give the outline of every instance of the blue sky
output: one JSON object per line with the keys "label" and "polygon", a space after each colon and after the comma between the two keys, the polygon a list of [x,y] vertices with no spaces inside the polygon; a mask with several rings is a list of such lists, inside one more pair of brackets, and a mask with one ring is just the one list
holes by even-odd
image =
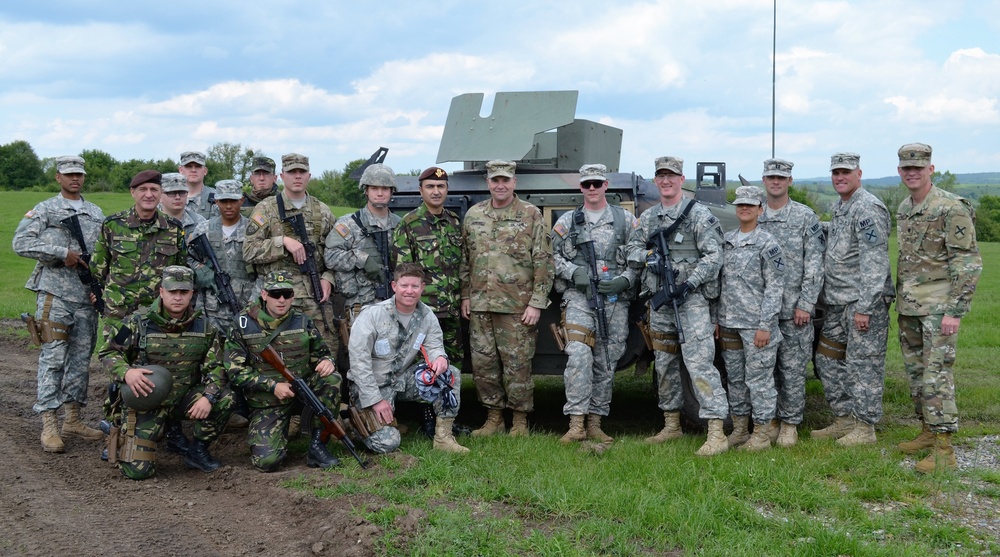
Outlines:
{"label": "blue sky", "polygon": [[[290,150],[309,155],[314,176],[385,146],[391,149],[386,162],[400,173],[433,165],[450,98],[469,91],[487,93],[486,112],[496,91],[579,89],[578,116],[624,129],[621,169],[650,176],[655,156],[669,154],[693,161],[726,161],[731,176],[757,177],[771,150],[771,0],[711,0],[532,2],[387,1],[376,3],[329,1],[177,1],[167,3],[58,1],[5,3],[0,9],[0,143],[27,139],[42,158],[100,148],[119,159],[177,158],[180,152],[226,141],[254,147],[276,157]],[[898,146],[917,140],[934,145],[937,170],[957,172],[1000,171],[1000,0],[778,1],[776,156],[794,161],[796,178],[827,176],[829,156],[838,150],[859,152],[866,178],[894,175]]]}

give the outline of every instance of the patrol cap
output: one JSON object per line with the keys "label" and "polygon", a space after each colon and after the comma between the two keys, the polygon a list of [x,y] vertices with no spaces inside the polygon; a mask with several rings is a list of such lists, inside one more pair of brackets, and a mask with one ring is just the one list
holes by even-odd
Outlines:
{"label": "patrol cap", "polygon": [[268,157],[258,156],[260,157],[254,157],[253,162],[253,167],[251,168],[251,172],[255,172],[259,170],[264,170],[271,174],[275,174],[276,165],[274,160]]}
{"label": "patrol cap", "polygon": [[62,174],[71,174],[73,173],[86,174],[84,167],[85,162],[84,159],[78,156],[61,156],[56,159],[56,172]]}
{"label": "patrol cap", "polygon": [[418,177],[418,182],[421,181],[430,179],[435,180],[448,181],[448,173],[441,168],[432,166],[424,170]]}
{"label": "patrol cap", "polygon": [[838,169],[854,170],[859,168],[860,156],[859,154],[848,152],[841,152],[833,155],[832,154],[830,171]]}
{"label": "patrol cap", "polygon": [[186,266],[172,265],[165,268],[163,272],[162,286],[166,291],[187,290],[194,290],[194,273],[192,269]]}
{"label": "patrol cap", "polygon": [[732,204],[733,205],[754,205],[761,206],[763,205],[764,193],[760,187],[754,186],[739,186],[736,190],[736,197]]}
{"label": "patrol cap", "polygon": [[931,165],[932,148],[929,145],[920,143],[910,143],[902,146],[898,151],[899,163],[899,167],[925,167]]}
{"label": "patrol cap", "polygon": [[654,173],[663,169],[678,175],[683,175],[683,159],[678,157],[668,156],[663,156],[655,159],[655,168]]}
{"label": "patrol cap", "polygon": [[289,171],[298,169],[308,171],[310,170],[309,165],[309,159],[307,156],[296,153],[289,153],[282,156],[282,171]]}
{"label": "patrol cap", "polygon": [[197,151],[186,151],[180,154],[180,166],[185,166],[193,162],[205,167],[206,159],[205,154]]}
{"label": "patrol cap", "polygon": [[486,178],[491,179],[498,176],[512,178],[515,176],[516,164],[514,161],[500,160],[491,160],[485,164],[486,172]]}
{"label": "patrol cap", "polygon": [[791,171],[794,165],[792,162],[781,159],[771,158],[764,161],[763,177],[776,176],[790,178],[792,175]]}
{"label": "patrol cap", "polygon": [[214,185],[216,192],[214,198],[217,200],[241,200],[243,197],[242,185],[239,181],[231,179],[217,181]]}
{"label": "patrol cap", "polygon": [[129,185],[130,189],[134,188],[140,185],[148,183],[152,183],[157,185],[161,185],[161,173],[156,170],[150,169],[141,171],[134,176]]}
{"label": "patrol cap", "polygon": [[292,274],[284,270],[276,270],[268,273],[265,278],[262,289],[267,290],[294,289],[294,283]]}
{"label": "patrol cap", "polygon": [[395,173],[391,168],[383,164],[373,164],[365,168],[359,182],[360,186],[363,190],[367,186],[378,186],[387,187],[395,189],[396,187]]}
{"label": "patrol cap", "polygon": [[602,182],[607,180],[606,176],[607,170],[606,166],[602,164],[584,164],[579,171],[580,177],[579,182],[582,183],[590,181],[600,181]]}
{"label": "patrol cap", "polygon": [[187,180],[184,176],[179,173],[164,173],[161,179],[162,189],[164,193],[178,191],[189,191]]}

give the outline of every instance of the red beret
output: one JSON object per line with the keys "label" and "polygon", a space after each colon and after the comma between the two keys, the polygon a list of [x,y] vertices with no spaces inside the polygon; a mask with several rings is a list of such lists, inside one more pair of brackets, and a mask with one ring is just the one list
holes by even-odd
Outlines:
{"label": "red beret", "polygon": [[134,176],[129,185],[130,189],[146,183],[153,183],[161,186],[161,174],[158,170],[148,169],[140,172]]}
{"label": "red beret", "polygon": [[420,174],[417,181],[421,181],[429,179],[448,181],[448,173],[444,170],[438,167],[429,167]]}

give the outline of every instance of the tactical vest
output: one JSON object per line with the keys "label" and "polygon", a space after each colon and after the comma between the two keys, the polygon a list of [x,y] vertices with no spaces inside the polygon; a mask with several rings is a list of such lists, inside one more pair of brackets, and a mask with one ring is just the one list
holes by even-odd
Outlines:
{"label": "tactical vest", "polygon": [[[622,207],[608,204],[613,217],[614,238],[609,243],[604,253],[595,253],[598,259],[604,262],[612,276],[619,275],[621,270],[617,262],[616,254],[618,247],[626,244],[630,230],[629,226],[625,220],[625,211]],[[582,207],[575,210],[573,215],[570,236],[573,240],[576,254],[572,261],[576,265],[589,268],[590,264],[582,249],[577,246],[590,240],[589,234],[585,233],[586,217]]]}
{"label": "tactical vest", "polygon": [[[287,368],[298,376],[305,375],[304,371],[310,371],[309,366],[309,335],[306,318],[303,314],[297,312],[287,317],[290,321],[270,343],[267,342],[273,332],[266,330],[254,319],[242,314],[239,320],[244,341],[251,352],[255,354],[259,353],[269,345],[280,354]],[[249,405],[256,408],[286,404],[280,401],[271,393],[255,391],[245,392]],[[255,364],[255,369],[262,377],[266,377],[278,382],[287,381],[278,371],[266,363]]]}
{"label": "tactical vest", "polygon": [[219,255],[225,253],[225,244],[223,236],[222,225],[221,219],[212,219],[209,224],[205,235],[218,259],[221,268],[233,279],[245,281],[255,280],[256,276],[251,274],[252,266],[248,265],[244,263],[241,256],[239,261],[233,261],[226,257]]}
{"label": "tactical vest", "polygon": [[192,387],[201,382],[201,365],[212,346],[214,330],[202,315],[197,315],[185,331],[168,333],[145,317],[140,320],[137,341],[140,354],[140,358],[137,363],[160,365],[170,370],[173,380],[173,386],[170,394],[163,405],[169,407],[177,404]]}

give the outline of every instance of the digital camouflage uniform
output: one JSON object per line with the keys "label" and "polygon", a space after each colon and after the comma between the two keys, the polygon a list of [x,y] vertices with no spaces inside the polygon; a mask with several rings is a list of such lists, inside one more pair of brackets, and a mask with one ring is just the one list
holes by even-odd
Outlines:
{"label": "digital camouflage uniform", "polygon": [[[64,332],[42,345],[38,361],[37,380],[37,400],[32,409],[39,413],[58,409],[63,403],[74,402],[86,405],[89,378],[88,365],[96,344],[98,316],[89,298],[90,288],[81,282],[76,270],[66,267],[64,261],[70,249],[77,253],[91,252],[99,234],[104,217],[103,212],[94,204],[82,199],[80,210],[74,209],[69,200],[58,194],[40,203],[27,213],[18,225],[12,243],[14,251],[20,256],[38,260],[35,267],[24,287],[37,293],[35,321],[44,328],[48,323]],[[62,220],[76,214],[87,246],[81,247]]]}
{"label": "digital camouflage uniform", "polygon": [[520,320],[527,306],[543,309],[547,307],[554,274],[551,239],[540,210],[532,204],[520,200],[515,194],[510,205],[501,209],[493,209],[490,199],[476,204],[466,213],[463,228],[463,239],[468,256],[461,270],[462,298],[470,300],[470,341],[473,371],[479,399],[489,409],[509,408],[521,412],[531,412],[533,408],[533,381],[531,375],[531,360],[534,356],[536,340],[536,325],[526,326]]}
{"label": "digital camouflage uniform", "polygon": [[[351,330],[349,349],[351,364],[348,378],[351,382],[351,403],[358,408],[368,408],[385,399],[395,410],[396,400],[425,402],[418,392],[414,375],[417,365],[424,362],[421,346],[426,350],[428,360],[432,362],[442,356],[446,357],[441,329],[433,312],[426,304],[418,303],[407,324],[403,325],[393,298],[367,306],[358,316]],[[390,425],[385,425],[362,442],[375,453],[387,453],[397,449],[401,443],[398,429]],[[460,386],[453,391],[459,404],[452,408],[444,409],[440,398],[434,404],[434,410],[439,418],[455,418],[460,408]],[[460,370],[450,365],[457,386],[461,385]]]}
{"label": "digital camouflage uniform", "polygon": [[214,400],[209,416],[205,419],[194,421],[194,438],[209,444],[221,435],[232,411],[232,392],[224,387],[226,380],[220,356],[222,347],[217,331],[203,315],[189,310],[182,319],[171,318],[162,307],[160,298],[156,298],[149,309],[132,313],[122,323],[118,333],[106,341],[99,353],[102,364],[122,389],[130,389],[124,382],[127,369],[147,365],[159,365],[168,369],[173,379],[173,386],[166,400],[153,411],[139,411],[128,408],[121,402],[111,418],[122,427],[121,435],[135,439],[132,460],[119,463],[123,475],[132,479],[144,479],[154,475],[157,440],[167,420],[179,421],[188,419],[187,412],[198,399],[205,397]]}
{"label": "digital camouflage uniform", "polygon": [[[325,259],[327,267],[334,271],[337,291],[345,298],[345,315],[353,322],[361,307],[386,299],[376,296],[376,282],[369,279],[364,270],[366,261],[373,257],[382,262],[382,256],[377,247],[373,234],[385,233],[385,243],[389,263],[393,263],[392,242],[393,231],[401,220],[399,216],[389,212],[386,223],[381,223],[366,206],[353,213],[339,218],[331,231],[325,238]],[[387,286],[387,295],[392,296],[391,288]]]}
{"label": "digital camouflage uniform", "polygon": [[[722,354],[726,365],[730,411],[733,416],[752,416],[754,424],[767,424],[774,418],[776,403],[774,366],[782,336],[777,319],[782,305],[784,256],[781,247],[772,235],[758,227],[740,240],[738,228],[725,234],[721,275],[721,292],[718,303],[718,322],[722,330]],[[768,331],[771,336],[767,347],[759,348],[753,343],[757,330]]]}
{"label": "digital camouflage uniform", "polygon": [[772,209],[765,204],[763,213],[758,219],[758,227],[772,235],[781,246],[784,278],[784,288],[779,323],[782,339],[779,345],[774,375],[777,392],[776,417],[788,424],[799,424],[804,420],[806,368],[812,358],[815,329],[812,321],[802,326],[795,325],[793,317],[796,308],[814,316],[816,303],[823,284],[823,257],[825,249],[825,237],[817,216],[810,208],[790,199],[785,206],[777,210]]}
{"label": "digital camouflage uniform", "polygon": [[396,265],[405,262],[413,262],[422,265],[427,279],[421,301],[429,306],[437,317],[444,337],[444,345],[450,361],[460,364],[464,361],[464,345],[460,323],[461,283],[456,270],[460,268],[465,254],[460,219],[453,211],[444,208],[441,215],[432,214],[424,203],[405,215],[396,227],[393,239]]}
{"label": "digital camouflage uniform", "polygon": [[[824,261],[824,279],[823,296],[827,309],[816,358],[817,371],[823,385],[825,397],[836,417],[853,416],[864,424],[873,425],[882,418],[882,400],[888,327],[888,306],[894,293],[891,277],[887,243],[890,221],[888,210],[878,198],[860,186],[847,201],[839,200],[833,206]],[[870,315],[869,329],[860,332],[854,325],[854,313]]]}
{"label": "digital camouflage uniform", "polygon": [[[675,318],[671,304],[665,304],[656,311],[650,311],[648,321],[653,342],[658,386],[659,408],[665,412],[679,412],[683,405],[683,395],[678,354],[682,357],[700,406],[699,415],[702,419],[721,420],[729,415],[728,404],[720,373],[713,364],[715,351],[714,330],[708,300],[717,297],[719,272],[722,264],[722,246],[723,236],[719,220],[704,206],[688,198],[671,207],[665,207],[660,203],[643,212],[639,219],[641,224],[631,234],[627,252],[630,266],[645,268],[648,238],[662,228],[666,228],[679,218],[688,204],[696,203],[670,240],[670,259],[676,274],[676,284],[689,283],[692,289],[678,310],[686,342],[678,346]],[[641,297],[649,296],[659,290],[659,281],[651,268],[643,272]]]}
{"label": "digital camouflage uniform", "polygon": [[[256,355],[270,345],[280,354],[287,368],[297,377],[302,378],[326,408],[338,409],[341,379],[340,373],[333,373],[321,378],[315,369],[322,359],[331,359],[331,353],[313,322],[299,310],[292,308],[284,317],[276,318],[268,314],[262,299],[258,299],[239,315],[239,330],[248,349]],[[292,416],[301,412],[302,404],[295,398],[280,400],[273,394],[276,384],[288,381],[275,369],[265,362],[255,358],[249,358],[243,347],[234,339],[226,340],[226,369],[234,385],[243,390],[251,409],[248,439],[253,467],[263,471],[273,471],[283,462],[287,454],[288,426]],[[323,428],[319,418],[314,416],[312,426],[315,430]]]}
{"label": "digital camouflage uniform", "polygon": [[936,433],[951,433],[957,431],[958,419],[952,366],[955,359],[957,334],[941,335],[941,323],[944,315],[961,318],[968,314],[982,268],[982,260],[977,246],[974,209],[968,201],[956,195],[931,186],[926,198],[914,207],[911,196],[902,201],[897,212],[897,231],[899,242],[897,304],[900,343],[916,414]]}
{"label": "digital camouflage uniform", "polygon": [[214,203],[216,192],[215,188],[207,186],[203,186],[201,193],[197,195],[193,195],[189,194],[187,201],[186,209],[189,209],[196,213],[206,220],[219,215],[218,207]]}
{"label": "digital camouflage uniform", "polygon": [[[182,217],[179,219],[187,237],[192,235],[196,227],[207,220],[203,215],[198,213],[195,206],[191,204],[189,199],[189,203],[185,207]],[[181,191],[188,192],[188,186],[185,178],[179,173],[167,173],[162,175],[161,180],[161,186],[164,196],[169,192]],[[160,212],[167,214],[162,201],[158,207]]]}
{"label": "digital camouflage uniform", "polygon": [[[563,292],[563,326],[565,330],[567,363],[564,373],[564,380],[567,401],[563,408],[564,415],[609,415],[615,366],[624,353],[629,329],[628,310],[638,278],[637,272],[626,265],[626,245],[630,234],[639,224],[638,219],[619,206],[608,204],[596,222],[591,223],[582,207],[562,214],[553,228],[553,246],[556,291]],[[609,340],[605,341],[597,336],[597,312],[589,306],[590,297],[573,287],[573,273],[581,267],[590,273],[590,263],[580,245],[591,240],[594,244],[598,272],[607,267],[610,278],[625,276],[631,287],[617,295],[617,300],[613,303],[605,296],[605,310]],[[611,361],[612,369],[607,369],[607,361]]]}

